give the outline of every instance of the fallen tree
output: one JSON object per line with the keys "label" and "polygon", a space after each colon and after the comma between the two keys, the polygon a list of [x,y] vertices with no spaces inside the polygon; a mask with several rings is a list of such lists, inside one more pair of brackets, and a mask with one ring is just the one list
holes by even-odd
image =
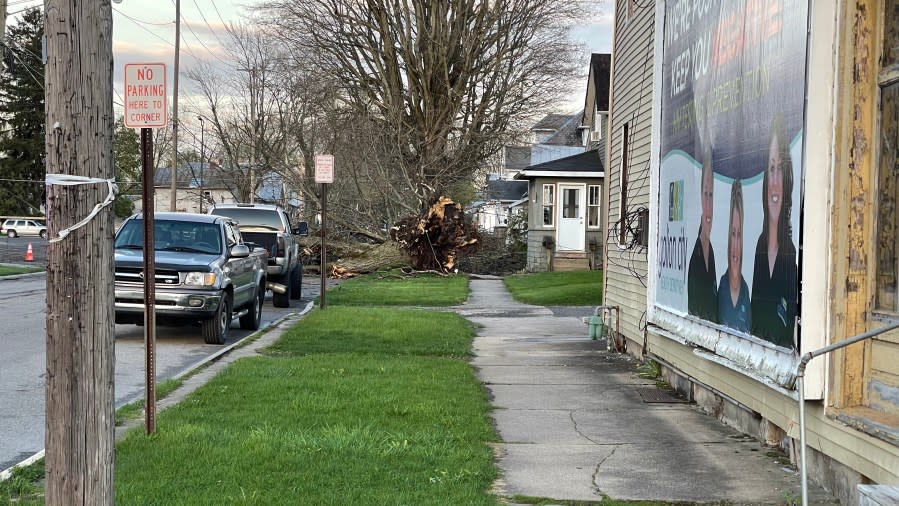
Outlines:
{"label": "fallen tree", "polygon": [[446,273],[457,272],[456,264],[460,256],[473,253],[478,249],[479,239],[476,231],[466,222],[462,206],[448,197],[440,196],[419,216],[410,216],[399,221],[390,231],[390,235],[408,255],[413,267],[418,270],[431,270]]}
{"label": "fallen tree", "polygon": [[[326,272],[332,277],[345,278],[360,274],[400,267],[410,267],[416,271],[431,271],[443,274],[456,272],[459,258],[475,253],[480,245],[480,239],[476,231],[466,222],[462,206],[447,197],[437,197],[428,208],[418,215],[409,216],[396,223],[390,230],[391,240],[378,244],[369,244],[327,239],[328,265]],[[307,272],[320,272],[321,242],[319,237],[308,237],[303,240],[303,258]]]}

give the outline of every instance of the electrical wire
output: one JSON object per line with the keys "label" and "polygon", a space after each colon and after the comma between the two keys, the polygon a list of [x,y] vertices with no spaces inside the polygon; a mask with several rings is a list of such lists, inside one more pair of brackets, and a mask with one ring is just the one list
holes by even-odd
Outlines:
{"label": "electrical wire", "polygon": [[134,22],[146,25],[157,26],[167,26],[172,25],[176,22],[174,21],[158,23],[156,22],[151,22],[139,19],[131,16],[125,13],[116,7],[112,7],[112,10]]}

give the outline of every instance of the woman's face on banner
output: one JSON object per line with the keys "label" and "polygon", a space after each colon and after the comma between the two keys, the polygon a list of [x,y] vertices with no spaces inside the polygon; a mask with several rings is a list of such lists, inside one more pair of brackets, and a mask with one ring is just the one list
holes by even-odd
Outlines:
{"label": "woman's face on banner", "polygon": [[714,182],[712,170],[704,167],[702,174],[701,189],[702,216],[701,229],[703,239],[707,241],[710,236],[712,224],[713,212],[713,192]]}
{"label": "woman's face on banner", "polygon": [[776,136],[773,136],[770,143],[767,172],[767,199],[768,213],[769,219],[779,219],[783,201],[783,161],[781,158],[780,147]]}
{"label": "woman's face on banner", "polygon": [[728,250],[728,264],[731,280],[735,281],[738,280],[742,269],[742,246],[743,242],[742,233],[742,215],[735,207],[731,212]]}

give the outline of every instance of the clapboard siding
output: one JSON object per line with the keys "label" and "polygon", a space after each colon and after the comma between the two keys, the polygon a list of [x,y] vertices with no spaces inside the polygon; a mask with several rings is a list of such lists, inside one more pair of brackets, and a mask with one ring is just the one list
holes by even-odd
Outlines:
{"label": "clapboard siding", "polygon": [[633,212],[642,207],[649,207],[653,53],[654,41],[654,2],[646,1],[635,7],[630,19],[624,20],[625,0],[617,0],[616,5],[616,17],[613,47],[612,86],[610,109],[610,137],[609,160],[606,174],[608,211],[606,277],[605,305],[619,305],[621,313],[620,332],[630,340],[642,343],[646,317],[646,298],[647,254],[646,247],[623,251],[618,247],[617,223],[621,216],[621,179],[622,129],[625,121],[629,127],[628,178],[626,212]]}

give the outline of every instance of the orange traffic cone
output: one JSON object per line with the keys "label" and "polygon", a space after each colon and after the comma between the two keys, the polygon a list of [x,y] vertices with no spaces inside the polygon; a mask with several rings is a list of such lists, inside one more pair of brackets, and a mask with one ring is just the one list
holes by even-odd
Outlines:
{"label": "orange traffic cone", "polygon": [[33,244],[29,243],[27,249],[25,256],[25,261],[28,262],[32,262],[34,261],[32,245]]}

